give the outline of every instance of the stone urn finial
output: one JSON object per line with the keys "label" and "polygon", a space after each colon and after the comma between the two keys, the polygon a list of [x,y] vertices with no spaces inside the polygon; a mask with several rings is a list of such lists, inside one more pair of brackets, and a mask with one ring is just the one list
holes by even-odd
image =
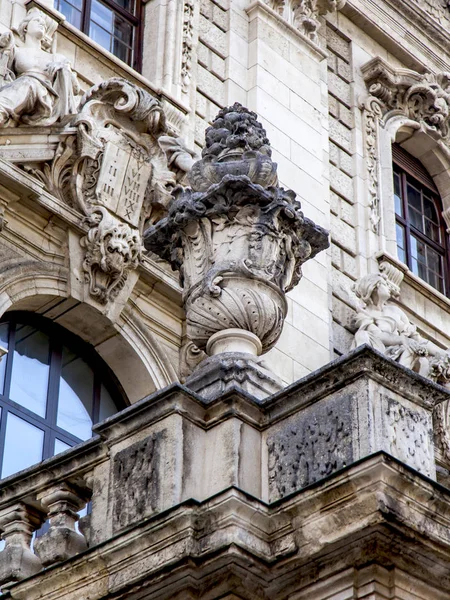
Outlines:
{"label": "stone urn finial", "polygon": [[187,335],[194,344],[211,356],[227,354],[229,361],[247,356],[265,353],[276,343],[281,333],[287,309],[285,294],[300,281],[302,264],[328,246],[328,233],[305,217],[294,192],[278,186],[277,165],[271,159],[271,150],[265,131],[254,113],[237,103],[231,107],[222,109],[206,132],[206,143],[200,160],[194,164],[188,176],[191,188],[175,190],[167,216],[147,230],[144,236],[146,248],[166,259],[179,271],[187,322]]}

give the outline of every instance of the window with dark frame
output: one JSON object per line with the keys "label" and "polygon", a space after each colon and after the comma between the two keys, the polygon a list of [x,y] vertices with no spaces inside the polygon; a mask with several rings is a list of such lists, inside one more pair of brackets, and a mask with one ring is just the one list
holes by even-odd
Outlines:
{"label": "window with dark frame", "polygon": [[448,237],[442,216],[442,203],[437,189],[431,177],[420,162],[406,152],[399,145],[393,144],[393,168],[397,250],[398,258],[408,266],[411,271],[443,294],[448,295],[450,291],[448,281],[449,266],[448,261]]}
{"label": "window with dark frame", "polygon": [[139,71],[141,67],[141,0],[57,0],[55,6],[66,18],[68,22],[79,29],[104,48],[135,69]]}
{"label": "window with dark frame", "polygon": [[126,406],[125,394],[111,371],[90,345],[49,320],[31,313],[8,313],[0,322],[0,345],[9,351],[0,362],[0,478],[4,478],[65,450],[92,437],[92,426],[117,412]]}

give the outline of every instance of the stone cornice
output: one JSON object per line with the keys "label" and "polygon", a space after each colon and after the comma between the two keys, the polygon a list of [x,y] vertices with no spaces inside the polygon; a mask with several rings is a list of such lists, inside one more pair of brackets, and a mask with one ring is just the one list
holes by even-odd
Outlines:
{"label": "stone cornice", "polygon": [[423,72],[428,68],[438,71],[447,71],[450,61],[450,52],[445,55],[446,48],[450,48],[450,31],[433,18],[415,2],[408,0],[349,0],[341,12],[361,28],[366,31],[392,54],[402,61],[406,66],[419,72]]}

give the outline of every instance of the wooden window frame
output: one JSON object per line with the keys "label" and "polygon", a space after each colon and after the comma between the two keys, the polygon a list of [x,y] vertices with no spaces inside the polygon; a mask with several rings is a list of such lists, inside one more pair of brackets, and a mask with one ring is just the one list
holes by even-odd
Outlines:
{"label": "wooden window frame", "polygon": [[[142,65],[142,51],[143,29],[142,25],[143,21],[143,5],[142,0],[134,0],[135,6],[133,13],[127,11],[121,7],[112,0],[98,0],[104,5],[122,17],[126,21],[132,25],[134,36],[132,47],[132,60],[130,66],[137,71],[141,73]],[[82,0],[81,16],[80,18],[81,24],[80,31],[89,36],[91,17],[92,0]],[[58,10],[60,10],[59,5],[59,0],[58,1]],[[106,47],[105,50],[109,51]]]}
{"label": "wooden window frame", "polygon": [[[442,215],[442,202],[434,183],[429,175],[420,163],[414,168],[418,161],[409,155],[405,164],[398,152],[394,152],[393,173],[397,173],[400,177],[400,199],[402,207],[403,217],[395,211],[396,223],[402,226],[404,231],[405,245],[404,251],[407,266],[413,272],[411,245],[411,237],[413,236],[425,245],[433,250],[442,257],[442,270],[443,290],[441,291],[425,279],[422,280],[441,293],[449,297],[450,293],[450,266],[448,250],[449,246],[449,238]],[[407,191],[407,182],[420,191],[422,203],[424,194],[434,202],[439,221],[440,238],[442,243],[438,243],[427,236],[413,225],[410,218]]]}

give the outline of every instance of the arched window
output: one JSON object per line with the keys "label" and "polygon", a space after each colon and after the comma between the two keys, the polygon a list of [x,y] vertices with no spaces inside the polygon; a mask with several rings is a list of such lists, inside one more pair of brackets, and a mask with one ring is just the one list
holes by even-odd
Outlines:
{"label": "arched window", "polygon": [[0,345],[7,349],[8,353],[0,362],[0,479],[8,476],[67,449],[91,437],[94,424],[114,414],[126,406],[124,394],[120,386],[107,366],[90,346],[66,330],[47,319],[30,313],[8,313],[0,322]]}
{"label": "arched window", "polygon": [[407,265],[412,272],[441,292],[448,295],[449,291],[448,268],[448,237],[442,216],[442,203],[437,189],[431,177],[420,162],[402,149],[399,145],[393,144],[394,193],[395,203],[397,248],[398,258]]}

